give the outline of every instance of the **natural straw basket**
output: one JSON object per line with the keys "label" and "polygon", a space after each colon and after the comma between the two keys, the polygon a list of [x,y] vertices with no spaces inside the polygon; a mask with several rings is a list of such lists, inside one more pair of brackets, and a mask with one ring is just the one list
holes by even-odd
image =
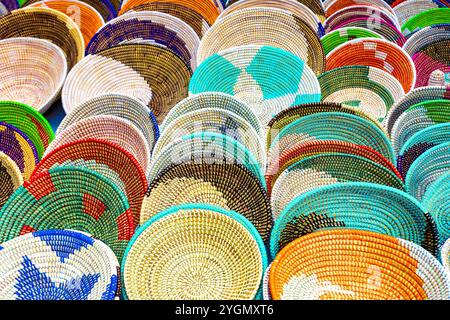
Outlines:
{"label": "natural straw basket", "polygon": [[85,139],[69,143],[61,146],[51,152],[43,158],[35,170],[33,174],[37,174],[51,167],[57,163],[61,164],[69,160],[73,160],[82,159],[86,161],[90,160],[94,160],[99,163],[106,165],[117,173],[125,185],[127,198],[131,208],[135,224],[139,224],[139,216],[143,197],[147,188],[147,182],[144,172],[133,156],[120,146],[109,142],[96,139]]}
{"label": "natural straw basket", "polygon": [[139,128],[141,132],[144,136],[151,151],[159,136],[159,128],[153,113],[149,110],[147,106],[138,100],[126,95],[113,93],[111,94],[103,94],[88,100],[74,108],[62,121],[58,128],[57,133],[59,133],[71,125],[86,118],[102,115],[110,115],[119,117],[129,121]]}
{"label": "natural straw basket", "polygon": [[199,66],[194,74],[190,83],[189,90],[190,94],[212,91],[222,92],[233,95],[237,98],[250,106],[260,120],[264,127],[273,116],[282,110],[300,103],[317,102],[321,99],[320,86],[314,72],[301,59],[289,52],[278,48],[265,46],[256,46],[252,45],[228,49],[210,57]]}
{"label": "natural straw basket", "polygon": [[177,206],[162,212],[148,221],[137,230],[128,247],[122,264],[123,282],[126,294],[129,299],[214,299],[252,299],[256,296],[262,280],[263,272],[267,266],[267,258],[263,241],[252,224],[240,214],[214,206],[193,204],[194,205]]}
{"label": "natural straw basket", "polygon": [[402,26],[411,18],[423,12],[427,11],[431,9],[445,7],[445,5],[437,0],[411,0],[400,3],[399,5],[395,6],[393,10],[394,10],[400,24]]}
{"label": "natural straw basket", "polygon": [[39,8],[29,8],[27,7],[10,13],[0,19],[0,39],[19,37],[33,37],[47,40],[60,47],[64,52],[66,56],[68,71],[79,61],[84,57],[84,41],[81,33],[76,23],[65,14],[53,9],[41,7]]}
{"label": "natural straw basket", "polygon": [[118,297],[120,290],[120,266],[116,257],[109,247],[102,242],[82,232],[67,230],[44,230],[23,235],[2,244],[2,254],[0,262],[0,298],[6,300],[112,300]]}
{"label": "natural straw basket", "polygon": [[363,38],[353,40],[345,43],[332,50],[327,56],[327,71],[343,66],[360,65],[374,67],[385,71],[397,78],[402,85],[406,94],[415,86],[416,78],[416,74],[414,64],[408,54],[401,48],[395,44],[383,39],[367,39]]}
{"label": "natural straw basket", "polygon": [[441,254],[441,260],[448,275],[450,278],[450,239],[448,239],[442,247]]}
{"label": "natural straw basket", "polygon": [[110,21],[98,31],[89,43],[86,50],[86,54],[95,54],[102,50],[110,48],[124,43],[140,41],[141,42],[149,41],[154,42],[169,49],[179,56],[186,64],[190,65],[193,71],[197,66],[196,57],[200,39],[193,29],[183,21],[168,14],[164,13],[149,11],[144,11],[140,12],[129,12]]}
{"label": "natural straw basket", "polygon": [[98,53],[99,55],[116,60],[132,68],[142,76],[147,82],[153,93],[152,100],[150,104],[151,109],[157,118],[159,125],[163,121],[165,116],[173,106],[188,95],[188,87],[192,72],[189,66],[185,64],[181,58],[168,49],[148,43],[149,44],[125,44],[104,50]]}
{"label": "natural straw basket", "polygon": [[0,209],[8,199],[15,190],[23,184],[23,179],[21,171],[17,165],[9,156],[2,152],[0,152]]}
{"label": "natural straw basket", "polygon": [[305,22],[298,17],[282,9],[268,8],[249,8],[237,11],[221,19],[208,30],[202,39],[198,52],[197,62],[199,64],[212,55],[219,52],[233,47],[249,45],[270,46],[277,47],[292,53],[300,58],[318,75],[324,71],[325,65],[325,57],[319,37],[316,32]]}
{"label": "natural straw basket", "polygon": [[274,259],[276,254],[288,244],[298,238],[310,233],[329,228],[346,228],[372,231],[411,241],[423,247],[435,256],[438,252],[438,243],[436,227],[431,217],[417,200],[406,193],[397,189],[373,183],[355,182],[348,182],[324,186],[314,189],[295,198],[286,206],[277,219],[271,233],[270,244],[271,255]]}
{"label": "natural straw basket", "polygon": [[331,31],[321,38],[321,42],[324,48],[325,55],[327,55],[334,49],[342,44],[355,39],[364,38],[375,38],[379,39],[383,37],[374,31],[359,27],[345,27],[332,31]]}
{"label": "natural straw basket", "polygon": [[[143,208],[148,208],[148,202],[153,192],[157,192],[158,188],[167,188],[175,181],[182,179],[193,179],[201,183],[206,183],[211,185],[212,187],[203,191],[205,198],[213,189],[213,192],[219,192],[225,200],[228,208],[241,214],[251,221],[261,235],[264,241],[268,241],[270,231],[272,227],[272,218],[269,200],[265,189],[258,178],[249,170],[244,166],[240,164],[206,163],[198,163],[189,163],[173,164],[165,170],[151,183]],[[153,216],[158,212],[143,210],[142,215],[141,224]],[[160,203],[155,206],[151,204],[152,208],[167,207],[163,203],[164,199],[160,199]],[[179,185],[175,188],[180,191]]]}
{"label": "natural straw basket", "polygon": [[39,158],[41,158],[45,150],[55,136],[52,128],[44,116],[43,116],[33,108],[22,103],[9,101],[0,101],[0,121],[14,126],[24,133],[32,142],[36,149]]}
{"label": "natural straw basket", "polygon": [[138,100],[146,105],[150,104],[152,97],[152,90],[144,78],[136,71],[133,68],[113,59],[99,55],[88,55],[74,67],[68,75],[62,91],[62,103],[66,114],[70,114],[75,107],[85,102],[102,94],[123,94],[128,95]]}
{"label": "natural straw basket", "polygon": [[62,145],[82,139],[94,138],[111,142],[119,145],[129,152],[133,156],[148,175],[150,159],[150,149],[145,138],[138,128],[132,123],[127,120],[111,115],[98,115],[80,120],[61,131],[49,146],[46,151],[46,155]]}
{"label": "natural straw basket", "polygon": [[15,162],[23,176],[24,180],[28,180],[39,160],[35,146],[22,131],[13,126],[3,122],[0,122],[0,152],[3,152]]}
{"label": "natural straw basket", "polygon": [[334,229],[315,232],[300,238],[288,245],[278,254],[271,267],[270,276],[270,292],[274,300],[285,299],[370,299],[390,300],[407,299],[439,299],[448,300],[450,296],[450,281],[441,264],[428,252],[412,242],[368,231],[347,229]]}
{"label": "natural straw basket", "polygon": [[31,180],[18,189],[5,204],[0,212],[0,241],[3,242],[32,231],[52,229],[72,229],[87,232],[108,245],[121,261],[126,246],[134,232],[135,228],[131,211],[126,197],[115,184],[108,179],[94,171],[79,167],[62,166],[43,171],[33,176]]}
{"label": "natural straw basket", "polygon": [[45,112],[59,96],[63,84],[67,73],[67,66],[64,52],[57,46],[46,40],[35,38],[10,38],[8,39],[0,40],[0,100],[17,101],[31,106],[41,113]]}
{"label": "natural straw basket", "polygon": [[405,177],[410,167],[418,157],[426,151],[435,146],[445,142],[450,141],[450,122],[444,123],[433,125],[417,132],[406,141],[399,153],[397,159],[397,168],[404,178]]}
{"label": "natural straw basket", "polygon": [[420,13],[412,17],[405,22],[402,26],[402,31],[406,36],[410,36],[413,33],[423,28],[435,25],[444,24],[450,24],[450,8],[434,8],[436,9],[431,9]]}
{"label": "natural straw basket", "polygon": [[332,154],[324,153],[308,157],[298,161],[282,172],[274,184],[271,196],[271,203],[273,216],[275,221],[291,200],[309,191],[322,186],[334,184],[342,182],[362,182],[375,183],[396,188],[400,190],[404,190],[404,186],[403,181],[388,169],[366,158],[349,154],[331,153]]}
{"label": "natural straw basket", "polygon": [[382,0],[324,0],[324,6],[325,10],[328,17],[340,10],[344,8],[355,6],[360,6],[362,5],[380,9],[391,14],[391,15],[395,17],[395,11],[386,1]]}

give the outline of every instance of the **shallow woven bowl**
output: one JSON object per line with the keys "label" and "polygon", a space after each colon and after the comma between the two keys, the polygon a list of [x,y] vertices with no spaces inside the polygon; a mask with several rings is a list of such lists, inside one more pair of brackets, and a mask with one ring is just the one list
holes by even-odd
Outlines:
{"label": "shallow woven bowl", "polygon": [[62,91],[62,103],[66,114],[70,114],[75,107],[91,99],[103,94],[112,94],[112,93],[128,95],[138,100],[146,105],[150,104],[152,97],[152,90],[144,78],[136,71],[133,68],[113,59],[99,55],[88,55],[74,67],[68,75]]}
{"label": "shallow woven bowl", "polygon": [[240,214],[212,206],[195,204],[172,208],[160,213],[140,227],[128,246],[122,266],[124,288],[127,296],[130,300],[139,299],[190,299],[220,299],[253,299],[258,292],[267,262],[263,241],[252,224]]}
{"label": "shallow woven bowl", "polygon": [[379,39],[383,37],[374,31],[359,27],[343,27],[336,30],[330,32],[325,35],[321,38],[321,42],[324,48],[324,51],[327,56],[330,52],[334,49],[342,44],[355,39],[364,38],[377,38]]}
{"label": "shallow woven bowl", "polygon": [[72,229],[87,232],[108,245],[113,250],[120,262],[126,246],[134,232],[135,226],[130,208],[126,197],[114,183],[97,172],[85,168],[64,166],[44,170],[35,175],[14,193],[0,211],[0,241],[3,242],[32,231],[50,229]]}
{"label": "shallow woven bowl", "polygon": [[398,19],[400,25],[402,26],[411,18],[423,12],[436,8],[445,7],[445,5],[435,0],[415,0],[413,1],[406,1],[401,3],[393,8]]}
{"label": "shallow woven bowl", "polygon": [[2,254],[0,260],[0,297],[5,300],[112,300],[118,297],[120,285],[119,263],[115,255],[108,246],[99,240],[95,239],[88,235],[80,232],[67,230],[45,230],[31,233],[15,238],[2,244]]}
{"label": "shallow woven bowl", "polygon": [[53,9],[41,7],[39,8],[29,8],[27,7],[14,11],[0,19],[0,39],[19,37],[33,37],[47,40],[60,47],[64,52],[66,57],[68,71],[79,61],[84,57],[84,41],[80,30],[75,22],[65,14]]}
{"label": "shallow woven bowl", "polygon": [[355,6],[359,6],[363,5],[368,6],[375,8],[380,9],[388,13],[389,13],[395,17],[395,10],[389,5],[387,1],[381,0],[324,0],[324,6],[327,16],[330,16],[336,12],[344,8]]}
{"label": "shallow woven bowl", "polygon": [[37,174],[51,167],[56,164],[60,164],[70,160],[82,159],[86,161],[93,160],[100,164],[104,164],[117,173],[124,184],[126,189],[126,196],[130,205],[135,224],[139,224],[139,218],[142,201],[147,187],[147,183],[145,173],[132,155],[120,146],[109,142],[96,139],[85,139],[69,143],[61,146],[54,150],[44,157],[36,168],[33,174]]}
{"label": "shallow woven bowl", "polygon": [[341,154],[337,153],[333,154],[323,153],[302,159],[293,164],[283,171],[274,184],[271,196],[271,200],[272,212],[275,220],[288,204],[293,199],[309,191],[322,186],[345,182],[362,182],[375,183],[396,188],[400,190],[404,190],[404,186],[403,181],[388,169],[366,158],[349,154]]}
{"label": "shallow woven bowl", "polygon": [[448,275],[450,278],[450,239],[446,241],[442,248],[441,253],[441,260]]}
{"label": "shallow woven bowl", "polygon": [[15,190],[23,184],[23,179],[22,174],[18,166],[6,153],[0,152],[0,210],[3,205],[8,199]]}
{"label": "shallow woven bowl", "polygon": [[35,38],[10,38],[8,39],[0,40],[0,100],[4,100],[21,102],[30,106],[42,113],[46,111],[58,97],[67,73],[67,66],[64,52],[57,46],[48,41]]}
{"label": "shallow woven bowl", "polygon": [[9,101],[0,101],[0,121],[14,126],[24,133],[32,142],[36,149],[39,158],[42,157],[45,150],[55,136],[52,128],[44,116],[43,116],[33,108],[22,103]]}
{"label": "shallow woven bowl", "polygon": [[415,86],[416,76],[414,64],[408,54],[401,48],[393,43],[383,39],[364,39],[356,39],[345,43],[332,50],[327,56],[327,71],[340,67],[346,66],[359,65],[374,67],[387,72],[395,77],[402,85],[407,94]]}
{"label": "shallow woven bowl", "polygon": [[191,80],[189,90],[191,94],[212,91],[224,92],[233,95],[249,105],[259,118],[264,127],[273,116],[282,110],[300,103],[317,102],[321,99],[320,86],[314,73],[305,62],[296,56],[279,48],[264,46],[244,46],[225,50],[208,58],[198,67]]}
{"label": "shallow woven bowl", "polygon": [[412,17],[405,22],[402,26],[402,32],[407,36],[409,36],[415,32],[423,28],[435,25],[444,24],[450,24],[450,8],[435,8],[420,13]]}
{"label": "shallow woven bowl", "polygon": [[441,264],[428,252],[412,242],[377,233],[367,231],[347,229],[335,229],[315,232],[300,238],[293,242],[278,254],[271,267],[270,276],[270,292],[274,300],[285,299],[353,299],[357,300],[364,299],[396,300],[401,299],[413,300],[418,299],[449,299],[450,293],[450,282]]}
{"label": "shallow woven bowl", "polygon": [[86,54],[95,54],[102,50],[116,46],[124,43],[137,41],[142,42],[149,41],[154,42],[169,49],[179,56],[187,64],[194,70],[197,66],[196,57],[197,51],[200,41],[199,37],[191,27],[183,21],[166,13],[147,11],[141,12],[129,12],[110,21],[98,31],[89,43],[86,50]]}
{"label": "shallow woven bowl", "polygon": [[298,17],[282,9],[266,8],[250,8],[237,11],[221,19],[209,29],[202,39],[198,52],[197,62],[199,64],[209,57],[224,50],[234,47],[250,45],[269,46],[277,47],[292,53],[301,59],[318,75],[324,71],[325,65],[325,58],[319,37],[316,31]]}
{"label": "shallow woven bowl", "polygon": [[327,102],[334,102],[356,107],[373,118],[377,119],[382,123],[387,113],[394,103],[399,100],[404,96],[404,91],[401,85],[397,79],[386,72],[376,68],[363,66],[346,66],[328,71],[319,76],[318,80],[321,86],[322,97],[322,101]]}

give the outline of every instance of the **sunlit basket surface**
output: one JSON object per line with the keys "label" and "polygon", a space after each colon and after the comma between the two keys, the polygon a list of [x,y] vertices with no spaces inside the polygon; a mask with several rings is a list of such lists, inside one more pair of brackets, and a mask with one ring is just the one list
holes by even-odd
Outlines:
{"label": "sunlit basket surface", "polygon": [[435,8],[420,13],[412,17],[405,22],[402,26],[402,32],[407,36],[425,27],[441,24],[446,24],[450,23],[450,8]]}
{"label": "sunlit basket surface", "polygon": [[378,34],[374,31],[359,27],[343,27],[328,33],[321,38],[321,42],[324,48],[324,51],[327,56],[330,52],[334,49],[340,45],[349,41],[360,38],[384,38]]}
{"label": "sunlit basket surface", "polygon": [[22,173],[17,165],[6,153],[0,152],[0,210],[3,205],[8,199],[15,190],[22,185],[23,181]]}

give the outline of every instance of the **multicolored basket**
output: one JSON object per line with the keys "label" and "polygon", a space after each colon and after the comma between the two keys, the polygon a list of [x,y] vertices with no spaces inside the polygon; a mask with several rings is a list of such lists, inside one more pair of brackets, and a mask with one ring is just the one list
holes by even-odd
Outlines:
{"label": "multicolored basket", "polygon": [[271,267],[270,276],[270,292],[273,300],[308,299],[352,299],[356,300],[365,299],[395,300],[438,299],[448,300],[450,296],[450,280],[443,267],[430,253],[412,242],[377,233],[362,230],[342,229],[334,229],[315,232],[298,239],[287,246],[278,254]]}
{"label": "multicolored basket", "polygon": [[128,299],[170,299],[207,299],[211,300],[234,299],[253,299],[259,291],[264,271],[267,266],[267,258],[263,241],[252,224],[240,214],[214,206],[193,204],[194,205],[176,206],[162,212],[148,221],[137,230],[128,247],[122,265],[124,290]]}
{"label": "multicolored basket", "polygon": [[6,300],[112,300],[117,298],[120,291],[120,265],[115,255],[106,244],[84,233],[68,230],[44,230],[26,234],[8,241],[2,244],[0,263],[0,298]]}
{"label": "multicolored basket", "polygon": [[423,28],[435,25],[444,24],[450,24],[450,8],[434,8],[436,9],[431,9],[420,13],[412,17],[405,22],[402,26],[402,32],[407,36],[409,36],[415,32]]}
{"label": "multicolored basket", "polygon": [[441,260],[448,275],[450,278],[450,239],[446,241],[442,248],[441,253]]}
{"label": "multicolored basket", "polygon": [[325,55],[328,55],[332,50],[345,43],[352,40],[362,38],[375,38],[379,39],[384,38],[374,31],[359,27],[343,27],[336,30],[329,32],[321,38],[321,42],[324,48]]}
{"label": "multicolored basket", "polygon": [[21,171],[17,165],[9,156],[2,152],[0,152],[0,209],[17,188],[19,188],[23,183],[23,179]]}
{"label": "multicolored basket", "polygon": [[393,8],[400,24],[402,26],[411,18],[423,12],[427,11],[431,9],[445,7],[445,5],[438,0],[414,0],[412,1],[406,1],[401,3]]}
{"label": "multicolored basket", "polygon": [[392,16],[396,17],[395,10],[388,3],[388,1],[380,0],[326,0],[323,1],[326,13],[328,17],[340,10],[349,7],[358,6],[362,6],[362,5],[371,7],[379,9],[391,14]]}

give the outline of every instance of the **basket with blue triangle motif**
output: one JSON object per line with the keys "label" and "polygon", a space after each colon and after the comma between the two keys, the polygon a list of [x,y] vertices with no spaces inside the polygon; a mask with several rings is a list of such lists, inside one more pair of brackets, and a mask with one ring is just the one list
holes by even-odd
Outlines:
{"label": "basket with blue triangle motif", "polygon": [[343,44],[354,39],[363,38],[382,38],[382,36],[373,31],[364,28],[358,27],[343,27],[328,33],[320,39],[324,48],[324,51],[326,55],[334,49],[342,44]]}
{"label": "basket with blue triangle motif", "polygon": [[17,165],[9,156],[2,152],[0,152],[0,210],[3,205],[8,199],[14,191],[22,185],[23,181],[22,173]]}

